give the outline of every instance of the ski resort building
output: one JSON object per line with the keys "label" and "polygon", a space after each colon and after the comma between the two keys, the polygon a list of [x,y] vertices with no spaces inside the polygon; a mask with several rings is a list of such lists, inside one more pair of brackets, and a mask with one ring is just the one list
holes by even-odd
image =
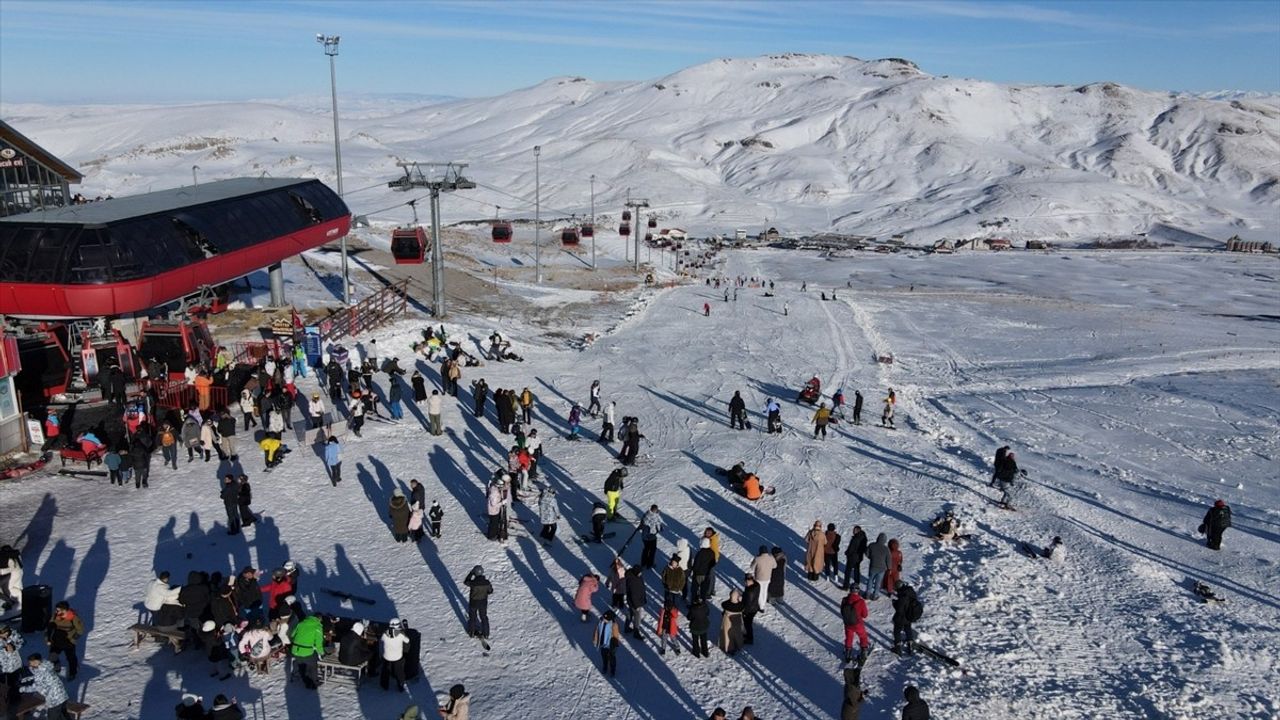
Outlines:
{"label": "ski resort building", "polygon": [[6,122],[0,120],[0,217],[65,206],[71,202],[70,185],[80,183],[83,178],[82,174],[19,132]]}

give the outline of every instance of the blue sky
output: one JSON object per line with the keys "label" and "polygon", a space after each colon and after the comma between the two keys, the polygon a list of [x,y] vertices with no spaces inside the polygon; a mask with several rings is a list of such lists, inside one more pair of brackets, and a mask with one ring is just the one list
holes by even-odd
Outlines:
{"label": "blue sky", "polygon": [[598,80],[651,79],[712,58],[792,51],[911,59],[927,72],[1002,82],[1070,84],[1109,80],[1151,89],[1280,91],[1280,2],[993,2],[916,0],[900,2],[815,1],[627,2],[578,1],[370,2],[103,2],[0,0],[0,102],[129,102],[249,99],[324,94],[329,90],[326,62],[315,33],[340,34],[339,83],[343,92],[436,94],[470,97],[497,94],[557,75],[582,75]]}

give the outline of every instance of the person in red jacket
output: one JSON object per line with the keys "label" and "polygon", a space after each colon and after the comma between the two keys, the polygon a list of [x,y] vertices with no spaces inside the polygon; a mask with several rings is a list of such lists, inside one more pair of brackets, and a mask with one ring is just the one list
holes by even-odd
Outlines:
{"label": "person in red jacket", "polygon": [[283,605],[285,597],[294,594],[295,587],[291,577],[282,567],[272,572],[272,582],[262,585],[260,590],[268,596],[268,605],[271,617],[275,617],[277,607]]}
{"label": "person in red jacket", "polygon": [[677,638],[679,613],[675,606],[675,597],[669,594],[660,615],[656,631],[659,639],[660,656],[665,654],[669,642],[676,655],[681,654]]}
{"label": "person in red jacket", "polygon": [[857,635],[860,649],[857,663],[860,667],[865,661],[870,645],[868,634],[865,627],[865,620],[869,614],[865,600],[860,595],[855,587],[842,602],[840,609],[845,632],[844,641],[845,655],[843,660],[847,663],[853,661],[853,639]]}
{"label": "person in red jacket", "polygon": [[896,538],[888,541],[888,546],[890,557],[889,566],[885,575],[883,587],[886,593],[892,594],[901,575],[903,568],[903,557],[900,549],[899,542]]}
{"label": "person in red jacket", "polygon": [[44,431],[46,439],[42,447],[42,452],[57,447],[61,444],[61,438],[60,419],[55,410],[50,408],[44,423]]}

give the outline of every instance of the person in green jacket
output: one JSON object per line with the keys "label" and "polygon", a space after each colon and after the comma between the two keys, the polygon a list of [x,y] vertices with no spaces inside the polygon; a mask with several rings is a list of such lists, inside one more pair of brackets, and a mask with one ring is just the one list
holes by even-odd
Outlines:
{"label": "person in green jacket", "polygon": [[324,635],[323,626],[319,618],[313,615],[306,618],[299,622],[290,635],[291,651],[295,667],[303,678],[304,686],[308,689],[316,689],[318,685],[317,667],[324,650]]}

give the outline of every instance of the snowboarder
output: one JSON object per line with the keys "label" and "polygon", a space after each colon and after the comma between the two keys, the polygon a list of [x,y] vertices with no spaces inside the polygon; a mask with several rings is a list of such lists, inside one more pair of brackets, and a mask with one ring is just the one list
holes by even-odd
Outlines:
{"label": "snowboarder", "polygon": [[606,611],[601,620],[596,626],[594,633],[593,642],[600,650],[602,659],[602,672],[611,676],[616,676],[616,651],[621,639],[621,635],[613,611]]}
{"label": "snowboarder", "polygon": [[835,523],[829,523],[825,532],[824,565],[823,575],[830,578],[833,583],[838,582],[839,574],[839,552],[841,541],[841,535],[837,532]]}
{"label": "snowboarder", "polygon": [[1232,526],[1231,519],[1231,510],[1224,500],[1218,498],[1212,507],[1207,512],[1198,530],[1207,537],[1207,547],[1214,550],[1220,550],[1223,533]]}
{"label": "snowboarder", "polygon": [[733,397],[729,403],[730,420],[729,422],[731,429],[746,429],[746,418],[747,416],[745,402],[741,396],[740,391],[735,391]]}
{"label": "snowboarder", "polygon": [[858,587],[861,583],[861,564],[867,549],[867,539],[865,533],[859,525],[855,525],[851,532],[845,554],[845,570],[844,581],[841,586],[842,589],[847,590]]}
{"label": "snowboarder", "polygon": [[599,589],[600,578],[597,574],[588,573],[581,578],[574,598],[574,606],[579,612],[583,623],[587,622],[593,605],[592,600],[593,596]]}
{"label": "snowboarder", "polygon": [[721,604],[722,612],[720,634],[720,647],[727,655],[732,656],[743,647],[744,640],[743,617],[743,612],[745,608],[741,592],[735,589],[730,594],[729,598]]}
{"label": "snowboarder", "polygon": [[848,663],[853,661],[853,640],[856,635],[859,641],[859,655],[856,662],[860,667],[865,661],[870,645],[869,637],[865,625],[865,620],[868,615],[868,609],[865,601],[854,587],[842,602],[840,609],[842,620],[844,624],[844,662]]}
{"label": "snowboarder", "polygon": [[234,474],[225,474],[224,479],[224,485],[219,496],[223,502],[227,518],[227,534],[232,536],[240,533],[239,493],[239,486]]}
{"label": "snowboarder", "polygon": [[615,519],[621,493],[624,488],[624,480],[627,476],[628,472],[626,468],[620,467],[614,469],[607,477],[604,486],[604,490],[607,500],[607,507],[608,515],[607,520],[612,521]]}
{"label": "snowboarder", "polygon": [[643,547],[640,566],[645,569],[650,569],[654,567],[658,538],[664,527],[657,504],[653,504],[642,518],[640,525]]}
{"label": "snowboarder", "polygon": [[600,402],[600,380],[593,380],[589,393],[590,399],[589,406],[587,411],[593,419],[596,417],[602,409]]}
{"label": "snowboarder", "polygon": [[410,643],[408,635],[402,631],[402,621],[398,618],[391,618],[386,631],[381,638],[381,664],[380,683],[382,690],[389,690],[389,681],[394,677],[399,692],[406,692],[405,683],[405,652]]}
{"label": "snowboarder", "polygon": [[544,486],[540,493],[538,501],[538,513],[541,526],[540,536],[549,543],[554,541],[560,516],[560,512],[555,489],[549,486]]}
{"label": "snowboarder", "polygon": [[817,581],[824,569],[826,538],[820,521],[815,521],[812,528],[805,536],[806,550],[804,567],[810,581]]}
{"label": "snowboarder", "polygon": [[411,510],[402,490],[397,487],[394,491],[388,507],[388,511],[393,537],[397,542],[408,542],[408,528]]}
{"label": "snowboarder", "polygon": [[491,583],[485,576],[483,567],[477,564],[464,579],[464,585],[469,588],[468,611],[468,634],[472,637],[488,640],[490,633],[489,621],[487,613],[488,599],[493,592],[493,587]]}
{"label": "snowboarder", "polygon": [[902,709],[901,714],[901,720],[930,720],[930,716],[928,704],[921,697],[918,689],[914,686],[908,686],[904,687],[904,698],[907,703]]}
{"label": "snowboarder", "polygon": [[817,439],[820,434],[824,440],[826,437],[826,428],[831,419],[831,410],[826,407],[825,403],[820,403],[818,408],[813,417],[814,427],[814,439]]}
{"label": "snowboarder", "polygon": [[337,436],[330,436],[327,441],[324,448],[324,460],[331,480],[331,484],[336,487],[341,480],[341,447]]}
{"label": "snowboarder", "polygon": [[867,548],[868,566],[868,572],[866,576],[866,588],[863,594],[868,600],[875,601],[879,596],[879,591],[889,566],[891,557],[887,543],[887,537],[885,533],[879,533],[875,542]]}
{"label": "snowboarder", "polygon": [[855,425],[861,425],[861,416],[863,405],[863,397],[860,391],[855,390],[855,394],[852,415],[852,420]]}
{"label": "snowboarder", "polygon": [[703,599],[695,598],[689,608],[688,619],[693,657],[709,657],[708,633],[710,628],[709,607]]}
{"label": "snowboarder", "polygon": [[915,632],[912,625],[921,618],[923,613],[923,607],[918,599],[914,588],[902,581],[898,581],[895,591],[893,622],[893,646],[892,651],[896,654],[903,652],[907,655],[914,655]]}
{"label": "snowboarder", "polygon": [[430,522],[431,533],[432,537],[437,539],[441,537],[441,530],[444,513],[443,508],[439,505],[438,501],[433,500],[430,508],[428,512],[428,518]]}

